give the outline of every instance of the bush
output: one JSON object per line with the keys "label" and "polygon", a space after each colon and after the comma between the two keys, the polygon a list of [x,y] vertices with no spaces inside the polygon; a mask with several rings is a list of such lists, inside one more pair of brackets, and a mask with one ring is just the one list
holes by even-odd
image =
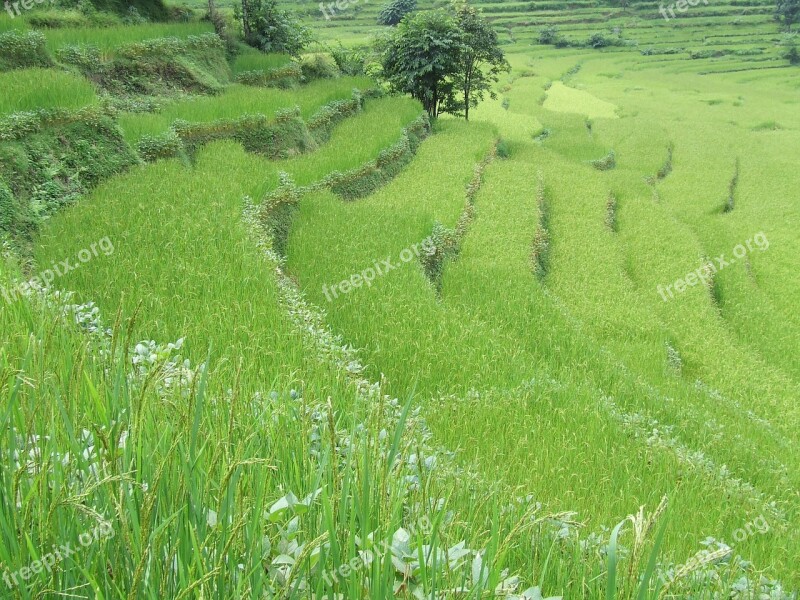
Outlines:
{"label": "bush", "polygon": [[23,32],[10,31],[0,34],[0,71],[34,67],[49,67],[54,64],[46,49],[46,40],[43,34],[35,31]]}
{"label": "bush", "polygon": [[793,65],[800,65],[800,52],[796,46],[791,46],[788,50],[784,56],[785,59],[789,61]]}
{"label": "bush", "polygon": [[417,6],[416,0],[390,0],[381,10],[378,17],[378,24],[388,26],[393,26],[399,24],[406,15],[416,10]]}
{"label": "bush", "polygon": [[587,46],[593,48],[598,49],[614,45],[612,40],[608,38],[602,33],[595,33],[589,37],[586,43]]}
{"label": "bush", "polygon": [[597,170],[604,171],[613,170],[617,165],[615,153],[612,149],[604,158],[591,161],[591,163]]}
{"label": "bush", "polygon": [[510,158],[511,153],[510,148],[508,142],[502,139],[500,139],[497,144],[496,149],[497,156],[502,159]]}
{"label": "bush", "polygon": [[540,31],[538,39],[539,44],[546,45],[551,45],[555,44],[559,37],[558,28],[554,26],[548,26]]}
{"label": "bush", "polygon": [[324,54],[305,55],[300,62],[300,68],[302,76],[302,80],[306,82],[319,79],[328,79],[337,77],[341,74],[333,58]]}
{"label": "bush", "polygon": [[356,76],[365,74],[368,55],[366,48],[362,47],[350,48],[345,48],[340,41],[337,47],[330,49],[331,56],[342,74],[350,76]]}
{"label": "bush", "polygon": [[276,53],[284,53],[293,56],[300,55],[312,39],[310,30],[299,22],[293,15],[278,8],[277,0],[249,0],[246,4],[246,12],[242,14],[245,42],[249,45],[265,52]]}

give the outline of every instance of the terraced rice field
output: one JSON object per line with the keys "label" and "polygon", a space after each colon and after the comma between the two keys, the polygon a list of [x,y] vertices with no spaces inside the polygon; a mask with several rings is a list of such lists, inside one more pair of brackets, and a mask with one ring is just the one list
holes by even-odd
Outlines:
{"label": "terraced rice field", "polygon": [[[376,93],[372,78],[340,76],[279,90],[229,83],[220,94],[164,99],[154,112],[111,111],[113,135],[132,148],[183,121],[213,127],[217,121],[261,113],[277,128],[284,108],[300,107],[294,126],[332,122],[313,142],[268,159],[232,136],[203,143],[196,152],[130,165],[43,221],[25,261],[5,246],[0,271],[0,574],[13,597],[244,598],[748,598],[791,599],[800,591],[800,353],[798,312],[800,72],[780,57],[779,34],[767,4],[710,3],[667,22],[650,1],[623,8],[590,2],[483,2],[513,66],[467,122],[444,116],[429,125],[416,100]],[[21,112],[41,108],[97,108],[101,95],[80,75],[55,68],[47,72],[29,69],[0,73],[11,95],[0,100],[0,143]],[[359,44],[375,31],[380,4],[362,2],[325,21],[314,3],[295,3],[323,40]],[[95,42],[110,54],[122,43],[172,35],[166,25],[48,33],[49,46]],[[540,30],[553,25],[567,39],[584,41],[597,31],[628,41],[602,49],[540,45]],[[232,73],[286,66],[288,57],[250,52],[232,62]],[[26,578],[21,570],[69,541],[79,551]],[[50,272],[52,290],[19,289],[19,282]],[[0,145],[0,165],[22,160],[19,148]],[[357,108],[332,118],[350,100]]]}

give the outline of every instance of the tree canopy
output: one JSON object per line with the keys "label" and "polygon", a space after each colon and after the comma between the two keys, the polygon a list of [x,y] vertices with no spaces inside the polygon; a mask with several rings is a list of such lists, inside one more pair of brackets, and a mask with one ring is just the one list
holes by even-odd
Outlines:
{"label": "tree canopy", "polygon": [[266,52],[286,53],[295,56],[300,54],[311,40],[311,31],[301,24],[292,14],[278,8],[277,0],[242,0],[240,16],[245,40],[247,44]]}
{"label": "tree canopy", "polygon": [[800,22],[800,0],[778,0],[776,7],[776,11],[775,15],[777,20],[785,25],[788,31],[792,32],[792,26],[796,23]]}
{"label": "tree canopy", "polygon": [[379,44],[384,77],[394,91],[406,93],[419,100],[433,119],[443,112],[469,118],[469,111],[488,95],[495,98],[491,85],[499,80],[499,73],[510,68],[498,43],[497,33],[477,10],[462,0],[456,0],[448,10],[441,9],[411,14],[403,18],[396,30],[382,38]]}
{"label": "tree canopy", "polygon": [[378,17],[378,22],[380,25],[393,26],[399,24],[406,15],[416,10],[417,6],[417,0],[390,0],[381,10]]}

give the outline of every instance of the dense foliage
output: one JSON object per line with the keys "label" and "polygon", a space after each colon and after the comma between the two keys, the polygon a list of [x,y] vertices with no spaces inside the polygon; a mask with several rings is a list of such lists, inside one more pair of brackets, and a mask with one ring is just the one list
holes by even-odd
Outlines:
{"label": "dense foliage", "polygon": [[431,118],[437,118],[441,112],[468,117],[470,107],[474,107],[487,93],[493,98],[492,84],[497,83],[499,73],[509,68],[500,46],[496,32],[477,10],[463,2],[455,2],[449,11],[437,10],[409,15],[402,20],[396,31],[378,41],[378,49],[381,55],[384,76],[394,91],[410,94],[421,102]]}
{"label": "dense foliage", "polygon": [[459,0],[454,7],[458,27],[464,33],[464,45],[461,52],[457,74],[458,88],[462,95],[460,99],[447,108],[447,112],[457,114],[463,111],[464,117],[468,121],[470,108],[476,106],[488,94],[492,99],[497,98],[492,86],[497,83],[501,72],[511,70],[503,52],[500,48],[497,33],[491,24],[473,7],[463,0]]}
{"label": "dense foliage", "polygon": [[303,25],[290,13],[279,8],[276,0],[243,0],[240,13],[245,43],[266,52],[277,52],[289,54],[295,56],[299,55],[311,41],[311,31]]}
{"label": "dense foliage", "polygon": [[417,0],[390,0],[382,9],[377,20],[380,25],[391,26],[399,24],[406,15],[416,10],[417,4]]}
{"label": "dense foliage", "polygon": [[776,7],[776,19],[780,22],[791,32],[794,24],[800,22],[800,0],[778,0]]}

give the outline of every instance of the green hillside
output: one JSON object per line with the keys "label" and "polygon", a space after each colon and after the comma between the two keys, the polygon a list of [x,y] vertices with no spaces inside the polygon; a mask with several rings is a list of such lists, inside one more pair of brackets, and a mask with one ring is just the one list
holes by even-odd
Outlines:
{"label": "green hillside", "polygon": [[[315,36],[299,56],[245,47],[235,2],[217,2],[226,30],[220,38],[206,16],[207,2],[165,5],[46,6],[0,17],[0,487],[0,598],[598,599],[794,599],[800,590],[800,317],[798,312],[800,71],[786,56],[798,36],[781,30],[771,3],[735,0],[675,4],[577,1],[479,2],[510,65],[466,121],[448,114],[432,119],[416,99],[391,93],[369,48],[389,28],[376,24],[382,2],[283,3]],[[418,11],[445,9],[449,3],[419,0]]]}

